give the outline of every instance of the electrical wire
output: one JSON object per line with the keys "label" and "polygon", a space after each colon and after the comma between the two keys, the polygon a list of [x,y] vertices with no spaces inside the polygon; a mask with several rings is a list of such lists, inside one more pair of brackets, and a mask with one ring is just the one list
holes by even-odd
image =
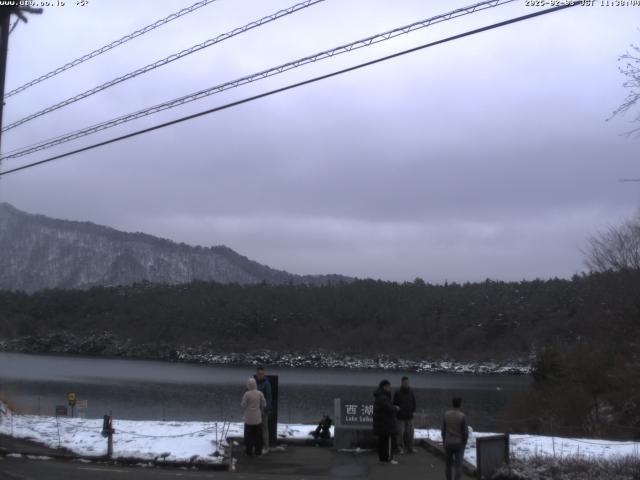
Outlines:
{"label": "electrical wire", "polygon": [[215,424],[214,426],[207,428],[201,429],[196,431],[188,432],[180,434],[166,435],[161,435],[141,434],[134,432],[129,431],[125,431],[118,429],[116,433],[126,434],[131,435],[135,437],[146,438],[178,438],[192,436],[197,434],[204,433],[214,432],[217,427]]}
{"label": "electrical wire", "polygon": [[173,54],[123,75],[69,98],[31,114],[3,127],[2,132],[10,130],[42,116],[72,104],[114,86],[161,67],[199,51],[217,44],[241,34],[302,10],[326,0],[306,0],[292,6],[239,27],[193,46],[189,48]]}
{"label": "electrical wire", "polygon": [[[193,431],[178,434],[168,435],[159,435],[143,434],[131,431],[117,429],[116,433],[131,435],[135,437],[146,438],[178,438],[191,436],[202,433],[207,433],[215,431],[218,427],[219,422],[215,422],[212,426]],[[100,427],[83,425],[70,420],[57,417],[57,421],[64,425],[68,425],[68,428],[73,428],[79,430],[94,432]],[[229,427],[224,426],[231,423],[224,420],[222,426],[223,428],[227,428],[227,433]]]}
{"label": "electrical wire", "polygon": [[[580,439],[571,438],[566,439],[578,443],[592,445],[596,446],[615,447],[621,447],[640,444],[639,442],[627,441],[628,442],[615,441],[611,441],[611,443],[606,443],[589,441]],[[559,437],[563,439],[565,437]]]}
{"label": "electrical wire", "polygon": [[302,66],[385,41],[400,35],[406,34],[428,26],[482,10],[512,2],[516,0],[488,0],[419,21],[343,45],[319,52],[272,68],[221,84],[138,111],[134,112],[97,124],[12,151],[0,157],[0,161],[5,159],[16,158],[55,146],[134,120],[169,109],[215,94],[291,70]]}
{"label": "electrical wire", "polygon": [[2,172],[0,172],[0,176],[6,175],[47,163],[79,153],[117,142],[172,125],[244,104],[279,93],[317,82],[399,57],[431,47],[505,26],[533,18],[567,9],[580,4],[574,3],[550,8],[496,23],[415,47],[353,66],[279,88],[193,114],[117,137],[44,159]]}
{"label": "electrical wire", "polygon": [[10,97],[59,74],[106,52],[155,29],[207,5],[217,0],[202,0],[190,6],[182,9],[150,24],[123,37],[69,62],[12,90],[4,95],[5,100]]}

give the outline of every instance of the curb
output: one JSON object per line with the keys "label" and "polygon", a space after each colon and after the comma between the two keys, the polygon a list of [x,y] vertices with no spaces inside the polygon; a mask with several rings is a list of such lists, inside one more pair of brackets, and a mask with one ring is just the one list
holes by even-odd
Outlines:
{"label": "curb", "polygon": [[[321,440],[317,440],[313,438],[278,438],[276,445],[272,446],[274,447],[278,445],[296,446],[313,447],[333,447],[334,445],[333,438],[329,439]],[[239,436],[234,437],[230,436],[226,438],[228,442],[235,442],[240,445],[244,445],[244,438]]]}
{"label": "curb", "polygon": [[114,465],[136,466],[140,464],[150,464],[155,467],[178,468],[185,468],[195,467],[202,470],[209,470],[226,471],[230,470],[233,462],[231,457],[219,463],[202,462],[196,461],[191,462],[183,461],[170,461],[129,457],[123,457],[109,458],[106,456],[83,456],[66,453],[46,452],[48,453],[41,452],[37,453],[23,450],[10,450],[0,446],[0,457],[6,457],[10,455],[20,455],[26,458],[35,457],[46,457],[57,460],[64,461],[75,461],[82,460],[95,463]]}
{"label": "curb", "polygon": [[[429,439],[423,439],[419,442],[425,449],[439,457],[445,460],[446,456],[445,451],[443,447],[440,443],[433,441]],[[471,476],[475,478],[477,473],[477,470],[475,466],[463,459],[463,465],[462,465],[464,473]]]}

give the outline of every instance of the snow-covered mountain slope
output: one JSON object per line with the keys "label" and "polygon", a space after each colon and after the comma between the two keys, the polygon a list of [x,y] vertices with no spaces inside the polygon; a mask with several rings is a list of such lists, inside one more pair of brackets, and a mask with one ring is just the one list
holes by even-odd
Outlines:
{"label": "snow-covered mountain slope", "polygon": [[265,282],[272,284],[294,283],[322,284],[330,281],[350,281],[347,277],[335,275],[323,276],[301,276],[267,267],[242,256],[226,246],[202,247],[183,244],[141,233],[128,233],[87,222],[61,220],[25,213],[6,203],[0,203],[0,289],[32,291],[48,288],[85,288],[104,285],[126,285],[146,281],[155,283],[174,284],[187,283],[196,280],[245,284]]}

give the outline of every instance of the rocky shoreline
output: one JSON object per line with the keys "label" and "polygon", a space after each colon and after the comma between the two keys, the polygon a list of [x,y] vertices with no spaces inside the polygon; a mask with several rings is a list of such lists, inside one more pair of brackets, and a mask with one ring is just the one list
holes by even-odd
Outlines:
{"label": "rocky shoreline", "polygon": [[76,355],[169,361],[213,365],[242,366],[267,365],[272,367],[291,368],[325,368],[362,369],[416,372],[470,374],[528,375],[532,373],[531,359],[518,359],[500,362],[491,360],[479,362],[466,362],[451,360],[406,359],[383,355],[373,357],[344,355],[329,351],[297,352],[278,352],[267,350],[248,353],[228,352],[217,352],[211,344],[204,344],[200,346],[182,346],[178,347],[162,343],[135,344],[129,339],[123,341],[109,332],[79,336],[64,332],[60,332],[39,336],[28,336],[7,340],[0,340],[0,351],[20,353],[43,354]]}

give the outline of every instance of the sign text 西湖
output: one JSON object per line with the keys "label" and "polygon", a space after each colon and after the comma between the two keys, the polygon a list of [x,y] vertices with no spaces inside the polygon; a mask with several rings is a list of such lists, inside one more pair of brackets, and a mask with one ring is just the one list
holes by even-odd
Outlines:
{"label": "sign text \u897f\u6e56", "polygon": [[366,426],[371,426],[373,423],[373,404],[369,402],[347,401],[341,401],[340,422],[343,425]]}

